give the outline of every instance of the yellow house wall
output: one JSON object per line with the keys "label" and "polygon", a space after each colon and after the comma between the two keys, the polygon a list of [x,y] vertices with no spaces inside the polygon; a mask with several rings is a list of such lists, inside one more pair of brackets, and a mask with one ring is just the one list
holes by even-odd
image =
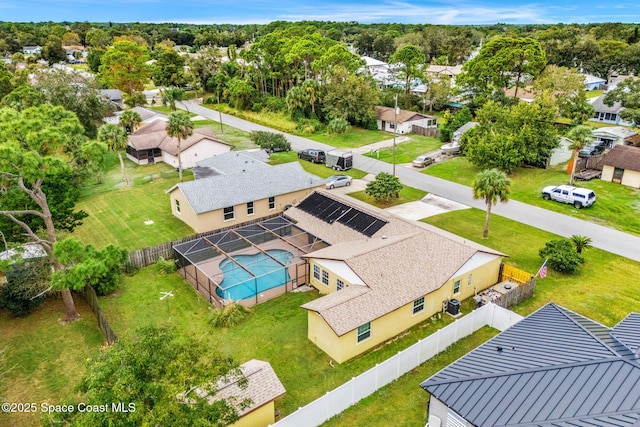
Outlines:
{"label": "yellow house wall", "polygon": [[[275,209],[269,209],[268,204],[268,198],[254,201],[254,215],[248,215],[246,203],[239,204],[234,206],[234,219],[225,221],[222,209],[199,214],[195,213],[180,190],[176,188],[170,194],[171,207],[173,215],[192,227],[196,233],[200,233],[221,228],[235,225],[274,214],[280,213],[284,211],[285,206],[296,204],[306,196],[311,193],[314,189],[306,189],[281,195],[275,196],[275,200],[276,204]],[[181,211],[179,214],[176,210],[175,200],[179,200]]]}
{"label": "yellow house wall", "polygon": [[[337,274],[321,265],[317,264],[313,259],[309,259],[309,264],[310,268],[309,272],[310,278],[310,285],[314,287],[322,294],[328,294],[337,291],[337,278],[343,281],[345,287],[356,286],[363,286],[361,285],[354,285],[343,277]],[[322,281],[322,270],[328,271],[329,275],[329,284],[325,285]],[[314,276],[314,265],[318,265],[320,268],[320,279],[316,279]]]}
{"label": "yellow house wall", "polygon": [[229,427],[266,427],[275,422],[275,408],[274,401],[272,401],[256,409],[240,418],[241,419],[236,422]]}
{"label": "yellow house wall", "polygon": [[[441,288],[425,296],[425,308],[420,312],[413,315],[413,301],[371,322],[371,334],[369,338],[357,344],[357,328],[339,337],[335,333],[318,313],[310,311],[308,315],[308,338],[337,362],[342,363],[394,337],[409,328],[427,319],[436,313],[442,311],[443,301],[453,298],[462,300],[474,295],[474,289],[478,292],[497,283],[500,269],[501,257],[497,258],[464,274],[455,277],[444,283]],[[460,291],[454,295],[453,288],[455,280],[460,280]],[[472,283],[468,284],[468,275],[472,273]]]}

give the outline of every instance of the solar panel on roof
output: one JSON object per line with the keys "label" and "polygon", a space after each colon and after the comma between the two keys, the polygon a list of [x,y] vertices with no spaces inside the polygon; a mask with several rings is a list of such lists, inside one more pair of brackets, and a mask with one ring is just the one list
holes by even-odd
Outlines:
{"label": "solar panel on roof", "polygon": [[307,213],[315,217],[328,223],[332,223],[336,221],[352,229],[370,237],[383,227],[388,222],[353,207],[332,199],[320,193],[313,193],[299,204],[298,208]]}

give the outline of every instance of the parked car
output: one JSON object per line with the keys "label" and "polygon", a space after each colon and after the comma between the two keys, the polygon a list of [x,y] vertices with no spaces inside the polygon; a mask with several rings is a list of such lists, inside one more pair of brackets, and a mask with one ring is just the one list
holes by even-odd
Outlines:
{"label": "parked car", "polygon": [[316,163],[324,163],[326,158],[325,152],[321,150],[311,149],[305,149],[298,152],[298,158],[303,160],[307,160]]}
{"label": "parked car", "polygon": [[352,181],[352,177],[343,175],[334,175],[327,178],[326,183],[326,188],[329,189],[346,186],[350,186]]}
{"label": "parked car", "polygon": [[591,144],[590,144],[579,151],[578,155],[582,158],[590,157],[597,154],[603,153],[605,149],[605,143],[601,141],[597,141]]}
{"label": "parked car", "polygon": [[590,206],[594,204],[596,200],[596,195],[591,189],[582,188],[566,185],[561,185],[559,186],[551,186],[545,187],[542,191],[542,197],[546,200],[550,200],[571,204],[578,209]]}
{"label": "parked car", "polygon": [[421,155],[412,161],[412,164],[414,167],[423,168],[435,162],[433,158],[426,155]]}

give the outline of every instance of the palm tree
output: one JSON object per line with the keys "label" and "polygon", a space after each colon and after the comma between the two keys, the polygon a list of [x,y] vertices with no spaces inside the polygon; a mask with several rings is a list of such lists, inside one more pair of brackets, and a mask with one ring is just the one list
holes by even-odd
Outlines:
{"label": "palm tree", "polygon": [[185,96],[185,91],[177,87],[170,87],[165,89],[162,93],[162,101],[163,105],[168,105],[172,111],[176,111],[176,102],[184,100]]}
{"label": "palm tree", "polygon": [[511,182],[504,172],[495,169],[485,170],[477,174],[476,178],[473,184],[473,199],[484,199],[487,206],[483,238],[488,238],[491,210],[492,206],[496,204],[498,200],[504,204],[508,201],[510,193],[510,186]]}
{"label": "palm tree", "polygon": [[166,129],[169,136],[174,137],[178,139],[177,152],[178,159],[179,181],[183,181],[182,173],[181,152],[181,141],[193,134],[193,125],[190,119],[189,114],[183,111],[176,111],[169,114],[168,121]]}
{"label": "palm tree", "polygon": [[570,130],[567,134],[567,138],[573,142],[570,148],[574,151],[574,157],[571,172],[569,185],[574,185],[576,167],[578,160],[578,155],[580,150],[586,145],[593,140],[592,133],[592,128],[587,125],[578,125]]}
{"label": "palm tree", "polygon": [[116,152],[120,161],[121,171],[125,182],[125,186],[129,187],[129,181],[127,176],[121,151],[127,147],[128,141],[128,135],[124,128],[114,124],[105,124],[99,128],[98,135],[98,140],[107,144],[109,150]]}
{"label": "palm tree", "polygon": [[592,247],[591,242],[592,244],[592,239],[586,236],[577,235],[573,235],[571,236],[571,240],[575,246],[577,254],[581,254],[584,249],[588,249]]}
{"label": "palm tree", "polygon": [[139,113],[135,111],[129,109],[122,112],[119,119],[119,125],[123,127],[129,133],[133,133],[142,121],[142,119]]}

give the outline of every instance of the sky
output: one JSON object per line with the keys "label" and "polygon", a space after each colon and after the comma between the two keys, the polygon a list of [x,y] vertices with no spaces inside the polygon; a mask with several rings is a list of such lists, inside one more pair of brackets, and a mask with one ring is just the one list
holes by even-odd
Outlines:
{"label": "sky", "polygon": [[541,0],[534,2],[523,0],[422,0],[410,1],[388,0],[223,0],[5,0],[0,0],[0,21],[34,22],[49,21],[129,22],[219,24],[225,23],[238,24],[264,24],[277,20],[293,21],[308,20],[333,21],[356,21],[362,23],[414,23],[475,25],[502,23],[519,24],[619,22],[630,23],[640,23],[640,9],[636,1],[622,0],[610,3],[596,0],[571,1],[565,0]]}

